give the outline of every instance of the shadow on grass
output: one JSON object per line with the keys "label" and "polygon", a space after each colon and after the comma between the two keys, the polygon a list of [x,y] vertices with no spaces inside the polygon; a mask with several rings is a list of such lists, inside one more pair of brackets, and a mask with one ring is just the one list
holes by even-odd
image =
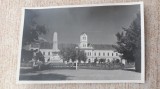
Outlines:
{"label": "shadow on grass", "polygon": [[124,69],[122,70],[129,71],[140,73],[141,72],[138,72],[134,69]]}
{"label": "shadow on grass", "polygon": [[66,78],[70,76],[68,76],[67,76],[59,74],[55,74],[49,73],[51,74],[45,74],[31,75],[20,75],[19,79],[20,81],[23,80],[48,80],[46,81],[51,80],[64,80],[68,79]]}
{"label": "shadow on grass", "polygon": [[44,71],[48,70],[46,71],[55,70],[75,70],[77,69],[70,67],[72,68],[56,68],[46,69],[42,69],[40,70],[31,68],[27,69],[20,68],[20,74],[32,73],[36,73],[40,71]]}
{"label": "shadow on grass", "polygon": [[33,69],[20,69],[20,73],[22,74],[29,73],[35,73],[37,72]]}

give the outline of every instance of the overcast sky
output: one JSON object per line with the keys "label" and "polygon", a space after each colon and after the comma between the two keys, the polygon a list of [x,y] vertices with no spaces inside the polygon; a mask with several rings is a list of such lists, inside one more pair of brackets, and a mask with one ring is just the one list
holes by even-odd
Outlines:
{"label": "overcast sky", "polygon": [[122,31],[122,27],[129,27],[130,23],[136,18],[136,14],[140,11],[140,6],[138,5],[131,5],[129,6],[109,6],[89,7],[69,8],[50,9],[40,10],[33,10],[34,12],[38,14],[37,23],[40,24],[45,24],[46,28],[47,26],[48,31],[46,35],[41,37],[46,39],[47,41],[52,42],[53,37],[53,33],[55,30],[58,34],[58,42],[61,43],[74,43],[78,44],[80,39],[80,34],[85,31],[88,36],[88,39],[89,43],[96,44],[115,44],[116,42],[116,38],[115,34]]}

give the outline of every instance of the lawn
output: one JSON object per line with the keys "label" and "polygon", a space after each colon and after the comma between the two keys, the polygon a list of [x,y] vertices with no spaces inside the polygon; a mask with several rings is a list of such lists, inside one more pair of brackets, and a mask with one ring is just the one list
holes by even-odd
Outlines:
{"label": "lawn", "polygon": [[104,70],[88,69],[77,69],[79,70],[71,69],[52,69],[48,70],[36,71],[32,69],[27,68],[23,69],[25,68],[21,69],[20,78],[20,80],[140,80],[141,78],[141,73],[136,72],[129,70]]}

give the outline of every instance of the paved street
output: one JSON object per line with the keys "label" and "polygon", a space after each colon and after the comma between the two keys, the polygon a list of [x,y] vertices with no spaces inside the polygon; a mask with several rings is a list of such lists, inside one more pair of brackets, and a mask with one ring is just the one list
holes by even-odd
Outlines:
{"label": "paved street", "polygon": [[141,73],[133,72],[135,71],[119,70],[98,70],[82,69],[75,70],[73,69],[59,69],[61,70],[56,69],[39,71],[34,71],[31,69],[23,69],[22,71],[21,69],[20,80],[139,80],[141,79],[140,76]]}

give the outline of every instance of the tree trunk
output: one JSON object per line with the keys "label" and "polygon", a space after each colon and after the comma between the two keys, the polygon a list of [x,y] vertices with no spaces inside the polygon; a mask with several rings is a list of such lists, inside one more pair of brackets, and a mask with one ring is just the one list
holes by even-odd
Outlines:
{"label": "tree trunk", "polygon": [[135,68],[136,72],[141,72],[141,59],[142,61],[141,56],[141,49],[137,49],[135,52],[134,56],[135,60]]}

